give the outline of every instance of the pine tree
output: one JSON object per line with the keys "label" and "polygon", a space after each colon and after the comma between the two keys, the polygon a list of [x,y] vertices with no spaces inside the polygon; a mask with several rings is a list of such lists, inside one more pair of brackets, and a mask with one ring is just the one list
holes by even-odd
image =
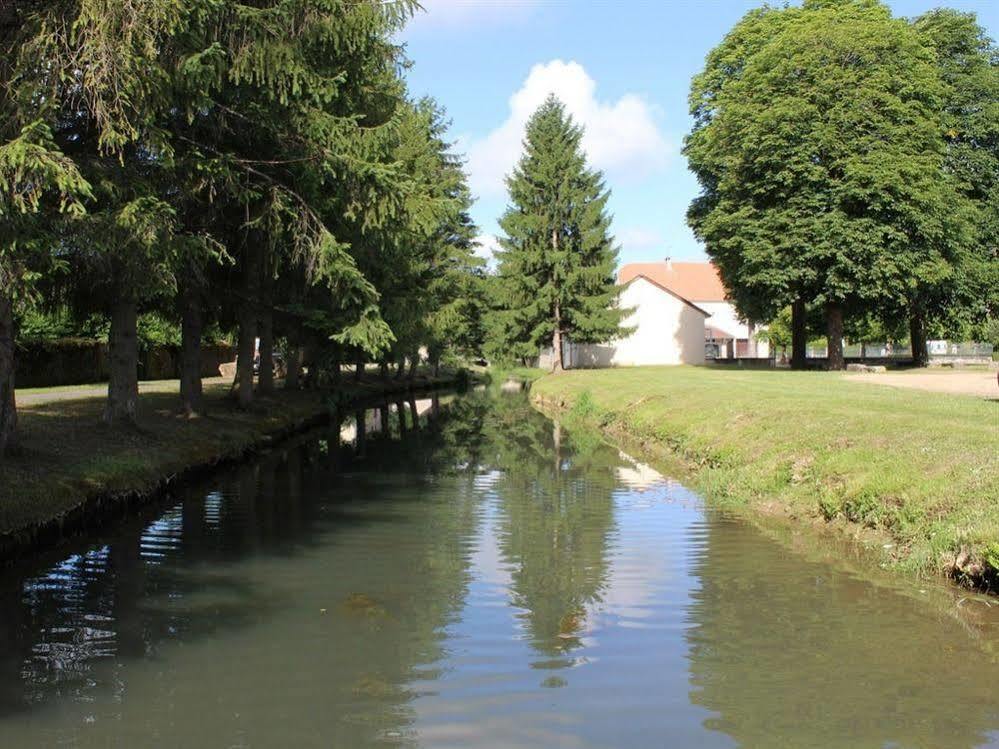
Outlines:
{"label": "pine tree", "polygon": [[493,346],[510,358],[532,356],[541,346],[553,345],[555,371],[563,370],[563,342],[565,338],[581,343],[605,341],[619,335],[622,312],[616,305],[619,292],[614,279],[617,255],[606,207],[609,196],[601,174],[588,167],[581,145],[583,132],[553,95],[528,120],[522,158],[507,181],[511,204],[499,222],[506,236],[500,239],[496,288],[499,305],[492,320]]}

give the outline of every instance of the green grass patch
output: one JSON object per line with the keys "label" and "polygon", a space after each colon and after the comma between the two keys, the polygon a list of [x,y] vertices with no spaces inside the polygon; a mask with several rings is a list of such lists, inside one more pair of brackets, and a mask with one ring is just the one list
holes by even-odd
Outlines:
{"label": "green grass patch", "polygon": [[854,535],[871,534],[871,545],[888,546],[886,565],[911,572],[941,572],[954,575],[999,563],[999,402],[973,397],[867,385],[848,381],[839,373],[729,370],[686,366],[577,371],[542,379],[533,385],[533,395],[575,417],[671,452],[692,469],[686,480],[710,500],[754,517],[777,517],[794,522],[830,524]]}

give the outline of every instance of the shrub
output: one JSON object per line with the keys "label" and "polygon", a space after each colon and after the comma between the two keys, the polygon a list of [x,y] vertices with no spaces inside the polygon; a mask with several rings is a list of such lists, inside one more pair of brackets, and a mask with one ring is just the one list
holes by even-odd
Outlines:
{"label": "shrub", "polygon": [[992,542],[986,546],[983,555],[984,560],[986,565],[992,568],[997,573],[999,573],[999,542]]}

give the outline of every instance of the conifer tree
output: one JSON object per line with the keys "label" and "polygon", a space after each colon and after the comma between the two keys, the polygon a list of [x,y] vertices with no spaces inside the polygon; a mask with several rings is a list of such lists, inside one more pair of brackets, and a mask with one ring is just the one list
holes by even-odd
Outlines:
{"label": "conifer tree", "polygon": [[616,305],[619,292],[614,280],[617,255],[606,207],[609,195],[600,173],[588,167],[581,143],[583,132],[553,95],[528,120],[523,155],[507,182],[511,204],[499,222],[506,235],[499,240],[497,292],[498,304],[491,325],[496,344],[507,358],[534,356],[541,346],[553,346],[555,371],[564,369],[563,344],[566,338],[579,343],[606,341],[619,335],[622,312]]}

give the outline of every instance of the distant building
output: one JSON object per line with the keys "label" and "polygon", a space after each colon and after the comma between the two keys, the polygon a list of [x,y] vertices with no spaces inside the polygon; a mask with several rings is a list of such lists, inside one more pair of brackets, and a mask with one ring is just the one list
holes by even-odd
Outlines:
{"label": "distant building", "polygon": [[638,277],[645,277],[710,314],[705,326],[705,357],[709,359],[722,358],[769,357],[769,343],[755,340],[758,329],[752,323],[742,320],[727,297],[726,291],[714,264],[709,262],[681,262],[668,259],[658,262],[624,264],[619,274],[619,282],[625,284]]}
{"label": "distant building", "polygon": [[[716,268],[712,263],[674,262],[667,260],[661,262],[628,264],[622,267],[618,280],[623,287],[619,307],[631,310],[623,325],[632,331],[623,338],[601,344],[579,344],[565,340],[563,357],[568,368],[655,365],[703,364],[706,359],[745,357],[768,357],[769,351],[766,342],[756,342],[754,327],[740,320],[732,304],[728,301]],[[538,365],[547,369],[552,363],[552,352],[549,348],[541,352]]]}

